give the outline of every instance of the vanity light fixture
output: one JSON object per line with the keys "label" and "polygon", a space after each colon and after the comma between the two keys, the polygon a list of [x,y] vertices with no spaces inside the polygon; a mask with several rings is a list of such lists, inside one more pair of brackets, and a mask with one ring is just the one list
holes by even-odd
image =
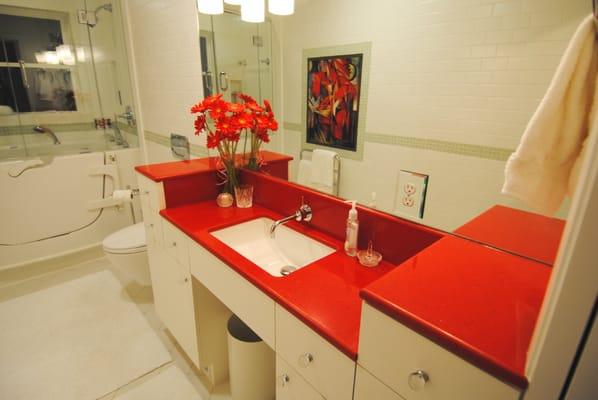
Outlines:
{"label": "vanity light fixture", "polygon": [[241,5],[241,20],[246,22],[257,23],[261,23],[265,21],[265,0],[242,0]]}
{"label": "vanity light fixture", "polygon": [[212,15],[218,15],[224,13],[224,7],[223,0],[197,0],[197,6],[200,13]]}
{"label": "vanity light fixture", "polygon": [[295,0],[268,0],[268,9],[269,13],[276,15],[284,16],[293,15],[294,11]]}

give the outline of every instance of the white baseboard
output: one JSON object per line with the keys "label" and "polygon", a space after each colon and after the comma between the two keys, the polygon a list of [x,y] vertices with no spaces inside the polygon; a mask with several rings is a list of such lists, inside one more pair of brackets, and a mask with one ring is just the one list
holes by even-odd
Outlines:
{"label": "white baseboard", "polygon": [[73,266],[80,263],[103,257],[104,255],[101,242],[82,247],[53,255],[36,259],[32,261],[4,266],[0,270],[0,287],[6,286],[49,273]]}

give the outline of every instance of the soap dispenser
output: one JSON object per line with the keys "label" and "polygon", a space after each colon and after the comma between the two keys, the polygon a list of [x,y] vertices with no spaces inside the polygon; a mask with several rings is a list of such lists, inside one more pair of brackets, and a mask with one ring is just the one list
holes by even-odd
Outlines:
{"label": "soap dispenser", "polygon": [[352,207],[348,213],[348,217],[346,221],[346,239],[344,245],[344,249],[347,255],[354,257],[357,253],[358,233],[359,228],[358,213],[356,207],[356,200],[344,201],[347,203],[351,203]]}

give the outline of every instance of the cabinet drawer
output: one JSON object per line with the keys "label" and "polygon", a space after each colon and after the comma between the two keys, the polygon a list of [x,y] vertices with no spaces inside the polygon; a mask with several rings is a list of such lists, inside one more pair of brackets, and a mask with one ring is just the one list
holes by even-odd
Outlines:
{"label": "cabinet drawer", "polygon": [[352,399],[355,362],[353,361],[279,305],[276,305],[276,352],[312,385],[328,400],[348,400]]}
{"label": "cabinet drawer", "polygon": [[165,250],[180,264],[188,270],[189,266],[189,244],[190,240],[183,232],[162,217],[162,226],[164,246]]}
{"label": "cabinet drawer", "polygon": [[373,376],[367,371],[358,365],[356,372],[355,387],[354,400],[405,400]]}
{"label": "cabinet drawer", "polygon": [[137,177],[139,189],[139,195],[143,213],[147,216],[146,209],[150,213],[157,213],[165,207],[165,202],[163,190],[163,186],[161,182],[155,182],[138,173]]}
{"label": "cabinet drawer", "polygon": [[309,384],[288,364],[281,358],[277,355],[276,360],[276,375],[277,379],[276,390],[276,400],[324,400],[324,398]]}
{"label": "cabinet drawer", "polygon": [[201,246],[191,241],[190,252],[190,266],[191,274],[198,280],[235,314],[240,318],[270,346],[274,348],[275,333],[274,314],[275,316],[274,301],[221,261]]}
{"label": "cabinet drawer", "polygon": [[[365,303],[362,308],[362,313],[358,363],[399,394],[409,400],[464,399],[507,400],[518,399],[520,394],[517,389],[502,382],[408,328]],[[427,382],[415,375],[418,370],[424,372],[428,378]],[[411,382],[412,388],[408,382],[411,376]]]}

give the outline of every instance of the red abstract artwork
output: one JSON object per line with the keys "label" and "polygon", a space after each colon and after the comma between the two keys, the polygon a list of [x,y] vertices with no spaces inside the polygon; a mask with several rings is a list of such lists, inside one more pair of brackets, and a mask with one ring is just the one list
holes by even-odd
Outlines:
{"label": "red abstract artwork", "polygon": [[359,107],[359,101],[363,54],[358,54],[349,55],[308,58],[307,63],[307,125],[306,130],[308,143],[355,151],[357,147],[357,134]]}

